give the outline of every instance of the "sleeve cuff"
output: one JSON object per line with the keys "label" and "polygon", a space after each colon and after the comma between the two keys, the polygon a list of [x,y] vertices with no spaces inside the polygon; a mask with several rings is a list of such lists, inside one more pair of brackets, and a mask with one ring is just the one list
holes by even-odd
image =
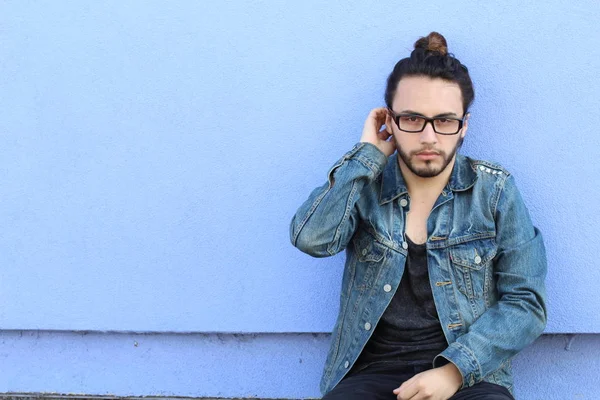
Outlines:
{"label": "sleeve cuff", "polygon": [[383,170],[388,160],[387,156],[373,144],[365,142],[358,142],[353,147],[353,148],[349,151],[332,166],[328,172],[329,187],[333,187],[334,180],[333,175],[336,169],[346,162],[346,160],[353,159],[358,161],[369,171],[368,175],[372,180],[379,175]]}
{"label": "sleeve cuff", "polygon": [[382,172],[388,161],[388,157],[375,145],[367,142],[357,142],[350,152],[349,158],[354,158],[360,161],[377,175]]}
{"label": "sleeve cuff", "polygon": [[453,342],[441,353],[436,356],[433,361],[433,366],[434,368],[442,366],[448,362],[452,362],[459,370],[463,379],[463,383],[461,389],[472,386],[482,380],[481,373],[481,369],[475,355],[465,346],[457,342]]}

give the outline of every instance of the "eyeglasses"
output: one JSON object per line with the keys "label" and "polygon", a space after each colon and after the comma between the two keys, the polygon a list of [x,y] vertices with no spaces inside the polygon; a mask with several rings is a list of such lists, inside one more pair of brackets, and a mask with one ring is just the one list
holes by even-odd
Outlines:
{"label": "eyeglasses", "polygon": [[466,113],[462,118],[440,117],[429,118],[421,115],[406,113],[402,113],[396,114],[395,112],[388,108],[388,110],[399,129],[402,131],[414,133],[421,132],[424,130],[427,123],[431,123],[434,132],[444,135],[453,135],[458,133],[462,129]]}

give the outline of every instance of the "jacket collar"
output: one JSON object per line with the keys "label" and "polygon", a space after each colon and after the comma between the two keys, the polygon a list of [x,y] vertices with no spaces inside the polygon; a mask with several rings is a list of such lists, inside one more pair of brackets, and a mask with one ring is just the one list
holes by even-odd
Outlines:
{"label": "jacket collar", "polygon": [[[388,158],[388,162],[385,167],[382,173],[382,177],[380,197],[380,205],[393,200],[397,197],[408,192],[406,184],[402,175],[398,161],[398,153],[394,153],[391,157]],[[472,187],[477,179],[477,174],[471,162],[470,158],[457,153],[452,172],[447,185],[448,188],[453,191],[463,191]]]}

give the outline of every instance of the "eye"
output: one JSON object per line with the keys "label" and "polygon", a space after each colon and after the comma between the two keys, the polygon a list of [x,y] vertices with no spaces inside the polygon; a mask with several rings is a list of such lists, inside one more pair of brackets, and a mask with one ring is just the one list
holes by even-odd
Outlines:
{"label": "eye", "polygon": [[401,121],[406,122],[416,122],[421,120],[421,118],[414,116],[402,116],[401,119]]}
{"label": "eye", "polygon": [[444,118],[437,119],[438,122],[442,124],[444,124],[452,122],[451,120],[445,118]]}

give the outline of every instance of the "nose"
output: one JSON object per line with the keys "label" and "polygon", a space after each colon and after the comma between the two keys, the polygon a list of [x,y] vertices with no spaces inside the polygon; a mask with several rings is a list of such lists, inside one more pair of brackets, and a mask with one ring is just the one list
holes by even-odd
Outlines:
{"label": "nose", "polygon": [[436,144],[437,142],[437,135],[433,128],[433,121],[427,121],[423,130],[420,134],[420,143],[425,144],[425,143],[430,144]]}

